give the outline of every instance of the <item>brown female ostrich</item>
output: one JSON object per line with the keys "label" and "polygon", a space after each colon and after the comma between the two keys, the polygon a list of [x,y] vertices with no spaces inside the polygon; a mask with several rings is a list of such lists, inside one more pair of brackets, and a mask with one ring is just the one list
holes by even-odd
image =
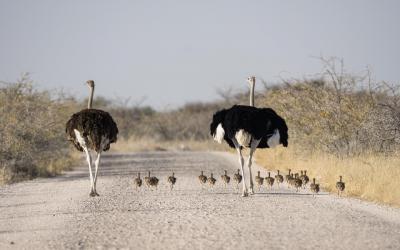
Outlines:
{"label": "brown female ostrich", "polygon": [[[96,190],[96,184],[98,172],[98,169],[100,162],[101,153],[110,149],[110,144],[116,142],[117,140],[118,129],[116,124],[110,114],[102,110],[92,109],[92,104],[95,84],[93,80],[88,80],[87,83],[90,89],[90,96],[88,100],[88,108],[74,114],[66,124],[66,133],[68,138],[79,151],[85,152],[89,168],[89,173],[91,185],[90,197],[99,196]],[[90,150],[93,150],[98,154],[95,162],[95,172],[93,178],[92,167],[92,162]]]}

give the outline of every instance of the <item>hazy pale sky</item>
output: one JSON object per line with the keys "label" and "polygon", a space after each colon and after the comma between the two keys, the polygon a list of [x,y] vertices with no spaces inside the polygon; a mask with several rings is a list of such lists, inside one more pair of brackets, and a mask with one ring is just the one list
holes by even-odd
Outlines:
{"label": "hazy pale sky", "polygon": [[82,84],[88,79],[94,79],[97,84],[96,94],[111,97],[130,97],[135,101],[146,95],[145,104],[159,108],[176,106],[189,101],[209,101],[217,98],[216,89],[232,86],[238,89],[247,87],[245,80],[249,74],[253,74],[266,80],[276,82],[281,77],[300,77],[319,72],[322,64],[312,56],[335,56],[344,58],[347,68],[355,72],[363,70],[367,65],[372,68],[376,79],[400,83],[400,1],[377,0],[373,1],[328,0],[256,1],[215,0],[189,1],[151,1],[117,0],[113,1],[85,0],[56,1],[52,0],[0,0],[0,80],[12,81],[18,78],[22,72],[32,72],[31,78],[42,88],[51,89],[63,88],[76,96],[83,97],[87,95],[88,89]]}

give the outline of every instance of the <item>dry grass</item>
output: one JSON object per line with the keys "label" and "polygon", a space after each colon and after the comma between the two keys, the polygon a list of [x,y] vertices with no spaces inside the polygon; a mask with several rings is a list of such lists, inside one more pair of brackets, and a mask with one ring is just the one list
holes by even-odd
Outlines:
{"label": "dry grass", "polygon": [[224,147],[219,144],[215,143],[211,140],[206,140],[202,141],[192,140],[180,141],[182,140],[164,141],[160,141],[155,139],[149,138],[138,138],[132,137],[129,139],[119,138],[117,143],[112,145],[111,148],[112,152],[133,152],[156,151],[195,151],[222,150]]}
{"label": "dry grass", "polygon": [[293,146],[290,148],[282,148],[262,150],[257,151],[256,158],[258,163],[270,170],[280,169],[285,175],[290,167],[295,173],[306,169],[311,178],[315,177],[325,191],[336,192],[335,186],[339,175],[343,175],[343,179],[346,184],[345,196],[358,197],[365,200],[392,205],[400,208],[400,190],[398,186],[400,174],[400,159],[397,155],[387,156],[368,154],[356,157],[351,157],[340,159],[334,156],[321,152],[305,153]]}

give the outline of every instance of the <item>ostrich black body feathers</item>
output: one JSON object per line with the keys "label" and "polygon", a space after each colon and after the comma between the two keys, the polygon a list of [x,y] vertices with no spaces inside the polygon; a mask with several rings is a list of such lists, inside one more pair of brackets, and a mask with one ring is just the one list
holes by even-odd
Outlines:
{"label": "ostrich black body feathers", "polygon": [[89,149],[92,149],[99,153],[102,141],[102,137],[108,139],[107,145],[105,145],[103,150],[106,151],[110,149],[110,143],[113,143],[117,141],[118,128],[116,124],[113,119],[109,113],[101,110],[93,109],[86,109],[74,114],[66,124],[66,133],[68,138],[79,151],[84,151],[80,144],[77,138],[74,130],[77,130],[82,136],[85,140]]}
{"label": "ostrich black body feathers", "polygon": [[[235,105],[230,108],[221,110],[217,112],[213,115],[213,119],[210,125],[210,133],[214,138],[218,132],[218,126],[221,124],[224,134],[223,139],[228,143],[230,147],[235,148],[235,146],[232,140],[240,130],[242,130],[251,135],[252,139],[261,140],[257,148],[266,148],[270,147],[268,144],[268,139],[272,137],[277,129],[279,132],[279,143],[286,147],[288,146],[288,128],[284,119],[277,114],[273,109],[267,108],[258,108],[250,106]],[[251,145],[240,145],[248,147]]]}

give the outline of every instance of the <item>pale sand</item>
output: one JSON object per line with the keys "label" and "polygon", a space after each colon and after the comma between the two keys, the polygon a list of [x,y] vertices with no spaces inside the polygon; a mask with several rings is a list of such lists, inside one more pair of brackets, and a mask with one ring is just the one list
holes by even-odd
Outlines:
{"label": "pale sand", "polygon": [[[63,176],[49,179],[39,179],[7,186],[0,188],[0,249],[180,249],[400,249],[400,210],[360,201],[355,199],[341,198],[323,193],[314,197],[306,189],[298,193],[285,187],[269,190],[265,187],[255,195],[244,198],[236,191],[236,185],[231,184],[226,189],[220,178],[225,168],[231,176],[239,166],[236,157],[226,153],[186,152],[151,152],[120,155],[104,154],[98,182],[98,191],[101,196],[94,198],[89,197],[89,182],[86,164]],[[144,187],[137,192],[133,186],[133,178],[137,171],[141,171],[142,177],[148,169],[161,179],[158,191],[151,191]],[[201,169],[208,175],[212,170],[218,183],[212,191],[207,185],[203,190],[197,179]],[[165,179],[173,170],[178,180],[174,190],[170,191]],[[254,164],[254,174],[261,168]],[[266,176],[266,171],[262,169],[262,176]]]}

